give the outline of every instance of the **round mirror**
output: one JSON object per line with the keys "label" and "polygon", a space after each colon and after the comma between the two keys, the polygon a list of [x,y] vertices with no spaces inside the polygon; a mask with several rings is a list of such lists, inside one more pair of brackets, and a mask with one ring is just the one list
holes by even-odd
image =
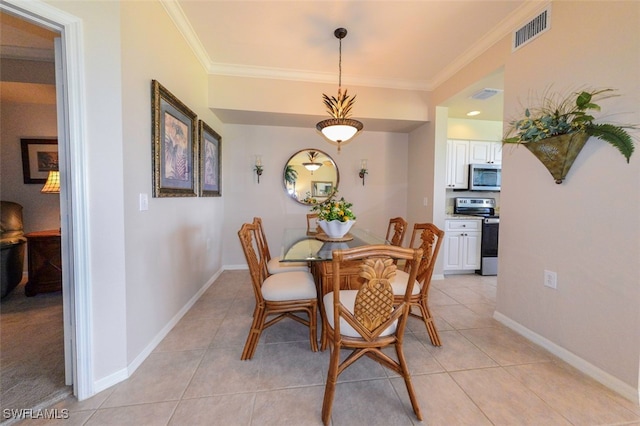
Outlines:
{"label": "round mirror", "polygon": [[285,191],[292,199],[302,204],[309,205],[324,201],[336,191],[339,183],[339,172],[337,166],[331,157],[324,152],[316,149],[305,149],[296,153],[290,157],[285,166],[283,173],[283,180]]}

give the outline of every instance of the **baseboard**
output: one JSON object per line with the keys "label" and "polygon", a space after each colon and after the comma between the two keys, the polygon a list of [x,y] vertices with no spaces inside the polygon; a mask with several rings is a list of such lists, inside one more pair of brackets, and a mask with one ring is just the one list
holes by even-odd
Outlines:
{"label": "baseboard", "polygon": [[640,402],[640,389],[636,389],[624,382],[562,347],[554,343],[501,313],[495,311],[493,315],[494,319],[523,336],[534,343],[542,347],[580,371],[607,387],[633,402],[637,404]]}
{"label": "baseboard", "polygon": [[224,265],[223,269],[226,270],[248,270],[248,265],[246,264],[238,264],[236,265]]}
{"label": "baseboard", "polygon": [[130,363],[126,369],[122,369],[110,375],[96,381],[95,380],[93,385],[95,394],[129,378],[146,359],[174,327],[221,274],[224,269],[221,269],[212,276],[200,289],[161,330],[135,359]]}
{"label": "baseboard", "polygon": [[98,380],[94,381],[93,388],[94,394],[89,396],[89,397],[99,393],[104,390],[125,380],[129,377],[128,370],[127,368],[124,368]]}
{"label": "baseboard", "polygon": [[433,275],[432,276],[432,281],[435,280],[444,280],[445,278],[444,274],[435,274]]}

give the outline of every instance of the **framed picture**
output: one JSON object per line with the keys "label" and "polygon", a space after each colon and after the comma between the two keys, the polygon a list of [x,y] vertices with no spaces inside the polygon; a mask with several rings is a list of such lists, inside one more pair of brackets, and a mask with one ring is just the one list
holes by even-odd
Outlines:
{"label": "framed picture", "polygon": [[205,197],[214,197],[221,196],[221,137],[209,126],[200,119],[198,126],[199,132],[199,186],[200,196]]}
{"label": "framed picture", "polygon": [[152,139],[153,175],[153,197],[180,197],[197,196],[196,187],[197,157],[196,153],[197,137],[197,115],[159,83],[152,79]]}
{"label": "framed picture", "polygon": [[327,197],[332,193],[333,189],[333,185],[331,181],[312,181],[312,197]]}
{"label": "framed picture", "polygon": [[49,171],[53,171],[58,170],[58,143],[57,139],[21,139],[21,145],[23,172],[23,179],[25,184],[44,184],[48,178]]}

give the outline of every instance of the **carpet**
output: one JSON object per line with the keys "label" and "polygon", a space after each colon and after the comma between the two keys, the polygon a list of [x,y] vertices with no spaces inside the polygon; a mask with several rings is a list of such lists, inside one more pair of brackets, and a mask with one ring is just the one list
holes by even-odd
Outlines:
{"label": "carpet", "polygon": [[46,407],[72,393],[71,386],[65,386],[64,365],[63,320],[62,292],[39,294],[33,297],[26,297],[24,291],[24,281],[0,302],[0,410],[0,422],[7,420],[4,409],[36,409]]}

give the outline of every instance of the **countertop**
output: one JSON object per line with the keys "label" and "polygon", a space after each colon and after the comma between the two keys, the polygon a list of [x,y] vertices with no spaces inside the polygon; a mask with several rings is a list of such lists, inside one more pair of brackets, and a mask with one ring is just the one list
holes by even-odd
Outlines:
{"label": "countertop", "polygon": [[456,214],[448,214],[445,216],[445,220],[481,220],[484,218],[477,216],[468,215]]}

